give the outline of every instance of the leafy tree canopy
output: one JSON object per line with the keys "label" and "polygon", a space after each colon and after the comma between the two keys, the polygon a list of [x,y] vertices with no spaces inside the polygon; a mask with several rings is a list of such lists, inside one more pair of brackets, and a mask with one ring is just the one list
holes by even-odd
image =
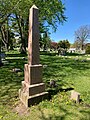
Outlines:
{"label": "leafy tree canopy", "polygon": [[48,27],[52,26],[54,29],[55,31],[57,27],[57,22],[62,23],[66,20],[66,18],[64,14],[65,8],[65,7],[61,0],[1,0],[0,3],[0,24],[4,22],[6,18],[7,17],[11,15],[12,14],[17,13],[17,15],[19,15],[23,17],[25,19],[27,19],[29,12],[30,7],[34,4],[39,8],[39,17],[40,25],[43,26],[48,26]]}
{"label": "leafy tree canopy", "polygon": [[[6,24],[5,30],[8,32],[10,30],[11,30],[10,34],[12,32],[16,34],[16,33],[20,36],[21,44],[20,48],[21,53],[26,53],[26,49],[28,36],[28,22],[29,10],[31,7],[31,6],[35,4],[39,9],[39,17],[40,33],[44,33],[48,32],[50,27],[52,27],[54,31],[57,29],[57,23],[59,23],[63,24],[66,20],[66,16],[64,15],[65,7],[61,0],[0,0],[0,30],[4,23],[5,24]],[[6,40],[11,39],[7,37]],[[5,34],[4,35],[5,37]]]}
{"label": "leafy tree canopy", "polygon": [[59,41],[58,46],[59,48],[68,49],[70,46],[70,44],[68,40],[61,40],[63,41]]}

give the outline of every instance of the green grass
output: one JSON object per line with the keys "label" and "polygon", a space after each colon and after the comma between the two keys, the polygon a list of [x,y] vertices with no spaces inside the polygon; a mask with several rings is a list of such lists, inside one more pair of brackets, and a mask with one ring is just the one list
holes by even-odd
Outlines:
{"label": "green grass", "polygon": [[[8,53],[6,59],[9,63],[5,65],[0,68],[0,120],[35,120],[33,119],[40,120],[90,120],[90,61],[88,61],[82,62],[82,60],[87,58],[88,56],[81,55],[81,57],[79,54],[79,59],[77,60],[74,59],[76,55],[71,55],[70,54],[71,58],[60,57],[55,55],[55,53],[51,54],[42,52],[40,56],[40,63],[44,65],[47,65],[47,67],[43,68],[43,81],[45,82],[46,86],[46,91],[49,91],[50,96],[51,94],[51,99],[49,100],[43,101],[37,105],[35,106],[30,107],[30,112],[28,116],[22,115],[23,116],[18,115],[18,113],[13,112],[13,107],[14,109],[16,105],[17,106],[19,100],[18,95],[18,91],[21,87],[21,82],[24,78],[24,64],[27,63],[27,60],[23,60],[22,58],[27,56],[20,55],[20,53],[16,51],[12,51]],[[73,89],[79,92],[80,92],[81,97],[81,101],[79,105],[70,100],[70,95],[71,89]],[[57,84],[57,88],[50,88],[49,84],[50,80],[55,80]],[[14,68],[20,68],[22,72],[16,73],[12,72],[13,67]]]}

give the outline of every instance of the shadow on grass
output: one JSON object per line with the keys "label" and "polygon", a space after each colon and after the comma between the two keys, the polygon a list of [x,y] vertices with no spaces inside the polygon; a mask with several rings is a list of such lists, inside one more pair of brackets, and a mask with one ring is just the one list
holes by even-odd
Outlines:
{"label": "shadow on grass", "polygon": [[[12,101],[14,102],[17,97],[18,99],[18,91],[21,87],[21,81],[23,81],[24,77],[24,65],[26,62],[25,60],[21,59],[14,59],[10,58],[12,59],[5,59],[10,63],[8,64],[7,64],[1,67],[0,70],[0,103],[4,104],[4,105],[8,104],[12,104],[11,100]],[[13,72],[14,67],[15,68],[18,68],[22,71],[17,73],[15,72]],[[16,57],[16,54],[15,55]]]}
{"label": "shadow on grass", "polygon": [[63,88],[64,83],[61,83],[63,84],[57,87],[53,88],[48,87],[47,92],[48,92],[49,100],[53,98],[52,97],[58,93],[59,92],[65,92],[73,90],[75,88],[71,87]]}
{"label": "shadow on grass", "polygon": [[[46,83],[46,87],[49,88],[49,84],[50,80],[55,80],[59,87],[53,88],[48,89],[49,95],[51,99],[51,96],[57,94],[59,90],[60,91],[67,91],[75,89],[71,86],[73,86],[72,83],[67,82],[67,78],[72,79],[73,77],[73,81],[75,76],[80,76],[82,75],[84,71],[88,71],[89,68],[90,70],[90,61],[82,62],[81,60],[77,61],[73,59],[64,58],[56,56],[52,56],[44,55],[46,56],[42,56],[41,59],[41,63],[45,65],[47,65],[47,67],[43,69],[43,74],[44,82]],[[67,86],[66,87],[64,90],[63,86]]]}
{"label": "shadow on grass", "polygon": [[26,57],[28,55],[24,54],[6,54],[6,57]]}
{"label": "shadow on grass", "polygon": [[[83,110],[79,112],[81,113],[79,114],[82,114],[82,116],[78,116],[78,113],[77,112],[69,111],[70,110],[66,108],[59,105],[58,104],[58,108],[56,109],[58,109],[58,113],[56,113],[52,111],[52,113],[48,113],[48,116],[46,116],[42,109],[39,107],[38,106],[38,110],[39,110],[41,114],[40,119],[43,120],[64,120],[72,118],[73,119],[77,119],[81,120],[84,119],[82,120],[86,119],[89,120],[90,116],[90,111]],[[84,112],[84,116],[83,114]],[[53,108],[52,107],[52,109],[53,109]]]}
{"label": "shadow on grass", "polygon": [[85,54],[73,53],[67,53],[67,56],[84,56]]}
{"label": "shadow on grass", "polygon": [[50,54],[50,51],[40,51],[40,55],[45,55],[52,56],[56,56],[58,54],[54,52],[55,53],[51,52]]}
{"label": "shadow on grass", "polygon": [[[57,53],[53,53],[49,55],[48,53],[42,52],[41,55],[45,54],[43,55],[45,56],[41,56],[41,64],[45,65],[46,63],[47,67],[43,69],[43,80],[46,84],[46,85],[48,89],[48,82],[53,79],[60,84],[57,85],[60,86],[49,90],[49,93],[51,96],[57,94],[58,91],[67,91],[73,89],[72,87],[68,86],[68,84],[67,81],[65,81],[66,78],[71,75],[78,75],[78,72],[75,72],[79,70],[81,73],[84,70],[88,70],[89,68],[89,61],[87,62],[76,61],[71,59],[67,59],[56,56],[54,55]],[[24,78],[24,64],[28,62],[22,59],[14,59],[10,58],[12,59],[8,59],[6,60],[10,63],[9,64],[4,66],[0,68],[0,92],[3,94],[0,94],[0,101],[3,101],[3,98],[6,96],[6,98],[4,99],[6,102],[7,104],[7,99],[15,98],[13,97],[18,96],[18,91],[20,87],[21,89],[21,82]],[[8,57],[25,57],[21,54],[7,54]],[[21,72],[17,73],[12,72],[13,67],[14,68],[20,68],[21,70]],[[67,86],[64,90],[63,86],[66,85],[67,85]]]}

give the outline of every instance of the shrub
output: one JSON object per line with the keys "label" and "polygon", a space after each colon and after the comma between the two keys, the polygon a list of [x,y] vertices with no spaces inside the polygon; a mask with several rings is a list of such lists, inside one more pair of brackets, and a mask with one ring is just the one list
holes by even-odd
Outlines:
{"label": "shrub", "polygon": [[86,49],[86,54],[90,54],[90,46],[87,46]]}

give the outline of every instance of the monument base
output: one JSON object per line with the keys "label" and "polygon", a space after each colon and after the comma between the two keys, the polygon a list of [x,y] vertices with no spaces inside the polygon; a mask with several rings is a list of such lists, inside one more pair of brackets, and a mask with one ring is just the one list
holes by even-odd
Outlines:
{"label": "monument base", "polygon": [[19,91],[19,97],[26,107],[30,107],[30,105],[38,104],[38,103],[47,98],[48,98],[48,92],[45,92],[45,84],[43,83],[36,84],[30,85],[24,81],[22,81],[22,87]]}
{"label": "monument base", "polygon": [[44,92],[30,96],[29,97],[27,93],[22,91],[22,89],[19,89],[19,97],[20,99],[26,107],[31,107],[29,106],[37,104],[43,100],[47,99],[48,97],[48,92]]}

